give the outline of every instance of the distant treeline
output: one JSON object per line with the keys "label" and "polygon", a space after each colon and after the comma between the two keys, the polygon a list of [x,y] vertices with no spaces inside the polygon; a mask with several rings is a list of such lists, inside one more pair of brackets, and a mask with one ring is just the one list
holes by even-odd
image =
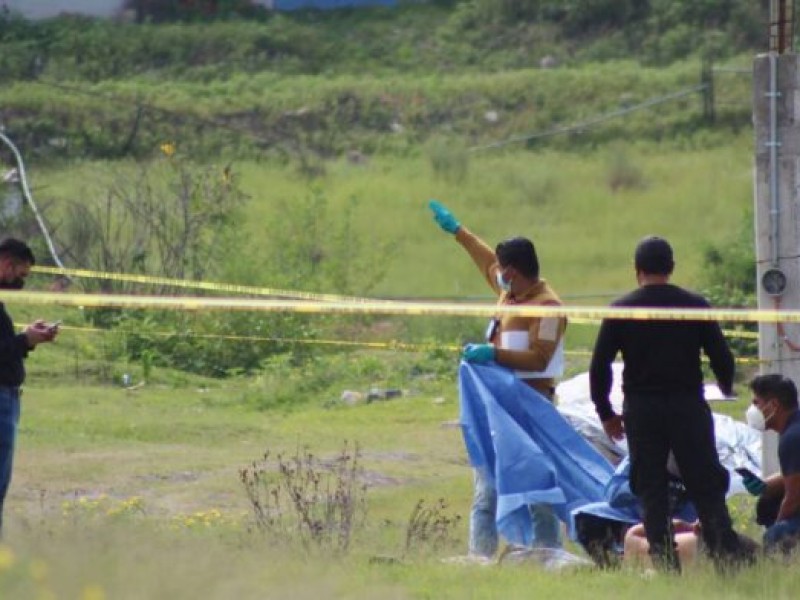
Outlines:
{"label": "distant treeline", "polygon": [[255,2],[251,0],[125,0],[124,9],[131,11],[135,16],[137,22],[141,23],[146,21],[163,22],[181,20],[214,19],[235,17],[254,17],[262,15],[267,9],[264,2]]}
{"label": "distant treeline", "polygon": [[275,13],[246,0],[129,0],[127,9],[139,23],[103,21],[73,16],[30,22],[8,11],[0,11],[0,81],[41,77],[98,80],[164,72],[173,77],[189,72],[204,79],[224,78],[233,71],[274,71],[285,74],[328,74],[397,71],[434,72],[444,70],[494,71],[548,65],[627,59],[650,65],[663,65],[701,54],[720,58],[768,47],[768,2],[764,0],[476,0],[405,3],[394,9],[382,7],[320,12]]}

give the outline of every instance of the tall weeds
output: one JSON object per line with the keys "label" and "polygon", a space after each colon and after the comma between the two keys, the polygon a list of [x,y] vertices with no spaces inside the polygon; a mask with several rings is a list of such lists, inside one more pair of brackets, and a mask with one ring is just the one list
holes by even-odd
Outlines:
{"label": "tall weeds", "polygon": [[318,458],[306,448],[297,449],[291,457],[278,453],[272,461],[268,450],[261,459],[240,471],[240,478],[250,503],[255,530],[277,541],[290,544],[299,543],[306,551],[321,550],[344,554],[349,550],[354,533],[364,524],[366,513],[366,486],[363,482],[359,448],[345,442],[338,455],[332,461]]}

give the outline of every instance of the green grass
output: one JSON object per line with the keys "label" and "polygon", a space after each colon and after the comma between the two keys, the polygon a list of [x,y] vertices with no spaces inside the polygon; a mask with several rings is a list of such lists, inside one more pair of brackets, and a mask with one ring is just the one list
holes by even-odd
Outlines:
{"label": "green grass", "polygon": [[[187,67],[181,54],[204,28],[169,26],[155,50],[178,61],[168,70],[133,69],[103,44],[85,48],[84,73],[70,52],[49,65],[45,80],[80,72],[87,96],[21,81],[0,91],[6,125],[27,156],[35,194],[57,234],[69,201],[100,202],[115,174],[136,168],[133,159],[116,161],[140,100],[174,112],[145,111],[131,152],[141,160],[161,160],[158,144],[173,140],[183,158],[232,164],[249,199],[232,254],[215,272],[222,281],[329,292],[345,269],[349,294],[492,300],[466,254],[433,224],[426,201],[436,197],[490,244],[515,234],[534,238],[546,277],[570,305],[599,305],[634,286],[631,252],[640,237],[654,232],[672,240],[677,256],[676,282],[697,289],[706,284],[703,250],[737,239],[753,197],[749,78],[723,75],[717,78],[718,124],[701,122],[698,96],[637,113],[586,132],[481,152],[471,147],[574,122],[697,83],[700,65],[694,59],[663,69],[647,69],[628,61],[541,70],[530,68],[534,54],[553,49],[547,30],[525,53],[506,46],[488,56],[478,47],[459,53],[460,69],[436,69],[446,57],[424,32],[444,27],[441,8],[403,12],[404,23],[421,25],[412,36],[398,29],[394,56],[377,56],[372,44],[387,46],[384,24],[365,18],[344,61],[322,69],[341,28],[311,36],[303,21],[283,29],[281,43],[308,44],[307,53],[265,71],[240,54],[229,64]],[[90,322],[79,309],[9,305],[18,324],[39,317],[65,320],[60,341],[31,355],[14,481],[7,504],[6,546],[0,546],[0,598],[345,598],[648,597],[794,598],[798,575],[772,563],[731,578],[719,578],[705,565],[678,581],[668,577],[645,579],[635,572],[551,574],[532,568],[464,568],[440,564],[439,557],[464,552],[472,484],[459,430],[448,425],[457,417],[454,351],[319,352],[313,362],[264,364],[252,378],[211,379],[153,366],[146,385],[129,392],[118,387],[124,372],[140,382],[148,369],[142,360],[120,360],[125,336],[87,331]],[[267,541],[247,530],[249,507],[238,474],[267,450],[290,454],[304,447],[325,458],[335,456],[345,440],[359,443],[370,482],[368,527],[356,537],[350,556],[337,558]],[[481,318],[356,318],[316,321],[321,338],[456,345],[479,339],[485,327]],[[462,520],[443,549],[424,545],[414,555],[403,555],[406,520],[420,498],[431,504],[442,498]],[[401,387],[409,392],[400,400],[345,408],[336,402],[343,389],[366,390],[372,387]],[[570,325],[568,376],[585,369],[597,327]],[[205,48],[226,53],[236,23],[217,28]],[[299,173],[297,147],[303,148],[322,175],[312,182]],[[738,523],[755,536],[749,500],[732,503]],[[740,400],[714,408],[741,419],[748,393],[740,383]],[[300,242],[321,248],[321,265],[304,264]],[[258,24],[247,24],[245,45],[262,40]],[[345,154],[355,149],[366,155],[365,164],[351,164]],[[225,123],[237,131],[198,123],[195,117]],[[91,72],[111,52],[110,71]],[[78,37],[91,46],[109,32]],[[376,556],[401,558],[397,563],[370,560]],[[496,124],[485,118],[488,110],[499,112]],[[254,140],[274,135],[264,148]],[[275,18],[270,35],[282,29]]]}
{"label": "green grass", "polygon": [[[355,295],[473,298],[489,298],[489,291],[464,252],[434,225],[426,205],[430,197],[446,202],[463,224],[492,244],[512,235],[525,235],[535,240],[544,276],[571,305],[602,305],[635,285],[631,253],[638,239],[648,234],[662,234],[674,244],[677,263],[675,282],[694,288],[704,286],[703,250],[735,239],[751,204],[751,138],[740,135],[724,145],[701,150],[685,150],[649,143],[604,146],[592,153],[555,151],[527,152],[521,150],[472,154],[465,180],[454,182],[436,175],[426,157],[374,158],[361,167],[343,161],[329,162],[325,176],[312,185],[325,196],[326,227],[330,230],[353,201],[350,234],[357,256],[331,260],[354,261]],[[227,279],[255,286],[284,287],[293,267],[305,273],[309,266],[280,263],[288,242],[281,230],[292,229],[299,236],[310,235],[299,226],[312,194],[310,184],[287,169],[268,163],[243,162],[236,164],[243,190],[250,196],[236,253],[248,257],[247,262],[232,260],[226,267]],[[104,185],[126,164],[80,163],[70,167],[34,171],[33,184],[43,190],[39,197],[56,216],[67,200],[103,198]],[[423,342],[429,334],[454,344],[460,337],[478,335],[484,325],[477,320],[439,319],[419,328],[405,341]],[[637,188],[613,190],[609,182],[621,163],[639,173]],[[569,337],[573,349],[589,349],[595,331],[582,326],[572,326]],[[309,291],[326,291],[325,264],[317,275],[300,280],[298,286]],[[375,269],[385,274],[374,288],[360,289],[357,283]],[[395,248],[374,261],[371,252],[388,242]],[[317,234],[323,247],[333,242],[330,231]]]}
{"label": "green grass", "polygon": [[[313,597],[358,598],[523,598],[535,591],[537,597],[675,597],[677,585],[683,597],[736,598],[790,598],[799,581],[795,570],[770,562],[733,577],[720,578],[705,563],[691,569],[681,580],[660,576],[649,580],[636,571],[548,573],[534,566],[468,567],[440,564],[440,558],[464,552],[471,483],[459,430],[442,425],[457,417],[454,383],[450,378],[426,380],[411,396],[389,402],[325,409],[323,400],[288,411],[256,412],[241,402],[247,381],[209,382],[198,378],[181,387],[150,384],[134,392],[40,377],[52,351],[44,348],[29,361],[34,384],[27,387],[14,481],[6,505],[6,537],[0,548],[0,596],[24,600],[50,596],[88,600],[99,597],[119,599]],[[292,544],[278,545],[247,530],[249,508],[237,473],[268,450],[290,454],[304,446],[321,458],[336,456],[343,440],[358,441],[369,482],[367,527],[356,534],[350,554],[339,559],[319,550],[307,554]],[[415,503],[422,498],[429,506],[441,498],[448,502],[447,514],[463,517],[443,548],[423,544],[410,555],[403,550],[406,522]],[[753,535],[750,501],[732,503],[734,517]],[[367,379],[348,383],[359,390],[370,383]]]}
{"label": "green grass", "polygon": [[[452,209],[463,224],[492,244],[511,235],[527,235],[536,242],[543,273],[563,296],[604,295],[629,289],[634,283],[631,259],[634,244],[646,234],[657,233],[670,239],[676,251],[676,279],[689,286],[702,286],[702,252],[708,245],[723,242],[739,228],[751,202],[751,139],[742,135],[721,147],[684,151],[652,144],[607,145],[592,153],[514,151],[473,154],[466,180],[453,183],[436,177],[426,158],[375,158],[362,168],[340,160],[330,164],[324,177],[313,184],[326,196],[328,216],[335,221],[352,197],[358,201],[353,215],[353,236],[361,242],[397,241],[401,244],[395,254],[382,257],[382,267],[389,263],[385,279],[374,289],[375,294],[405,296],[468,296],[489,294],[468,259],[433,223],[426,201],[438,197]],[[249,284],[270,286],[270,263],[275,253],[265,232],[276,225],[286,224],[298,216],[279,211],[283,206],[301,205],[310,194],[310,186],[290,171],[268,163],[239,162],[233,167],[240,172],[242,187],[250,197],[241,229],[243,242],[240,252],[265,271]],[[66,200],[101,198],[109,174],[126,166],[103,163],[79,163],[68,168],[34,171],[33,185],[42,188],[40,199],[49,203],[56,214]],[[641,188],[613,191],[607,182],[614,171],[608,162],[621,151],[641,173]]]}
{"label": "green grass", "polygon": [[[689,59],[663,69],[645,68],[627,60],[552,70],[525,68],[499,70],[408,73],[357,72],[325,76],[304,74],[289,75],[268,71],[249,73],[234,71],[226,78],[207,81],[174,80],[161,74],[109,80],[94,84],[82,82],[67,84],[67,89],[52,86],[53,80],[19,81],[0,90],[7,131],[25,150],[48,162],[79,158],[114,158],[123,155],[152,156],[161,142],[171,138],[192,155],[208,160],[240,157],[297,159],[298,149],[315,156],[340,156],[353,149],[369,154],[405,155],[418,153],[420,144],[439,135],[473,146],[576,123],[699,84],[700,63]],[[693,95],[615,119],[577,135],[561,136],[536,143],[536,147],[589,148],[610,140],[642,139],[686,147],[706,147],[724,142],[732,133],[750,129],[750,77],[718,75],[714,85],[718,119],[714,125],[702,120],[700,95]],[[750,59],[740,58],[734,64],[747,67]],[[497,120],[486,119],[487,111],[497,112]],[[140,102],[146,109],[138,114]]]}

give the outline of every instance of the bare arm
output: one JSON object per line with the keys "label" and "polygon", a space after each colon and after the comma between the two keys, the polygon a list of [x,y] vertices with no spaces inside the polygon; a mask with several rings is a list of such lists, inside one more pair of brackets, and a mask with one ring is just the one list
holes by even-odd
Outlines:
{"label": "bare arm", "polygon": [[783,477],[784,494],[777,518],[778,521],[800,516],[800,474],[792,474]]}

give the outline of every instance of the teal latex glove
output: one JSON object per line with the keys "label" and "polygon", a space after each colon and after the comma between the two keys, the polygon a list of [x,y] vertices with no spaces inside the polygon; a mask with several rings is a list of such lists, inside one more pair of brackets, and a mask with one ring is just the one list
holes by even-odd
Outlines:
{"label": "teal latex glove", "polygon": [[434,218],[437,223],[445,232],[454,234],[458,231],[460,224],[452,213],[438,201],[434,200],[429,200],[429,208],[434,212]]}
{"label": "teal latex glove", "polygon": [[462,358],[468,362],[481,364],[495,360],[495,347],[491,344],[467,344],[464,348],[462,354]]}
{"label": "teal latex glove", "polygon": [[744,476],[742,479],[744,486],[749,493],[754,496],[760,496],[764,491],[766,487],[765,482],[761,479],[757,477],[753,476]]}

